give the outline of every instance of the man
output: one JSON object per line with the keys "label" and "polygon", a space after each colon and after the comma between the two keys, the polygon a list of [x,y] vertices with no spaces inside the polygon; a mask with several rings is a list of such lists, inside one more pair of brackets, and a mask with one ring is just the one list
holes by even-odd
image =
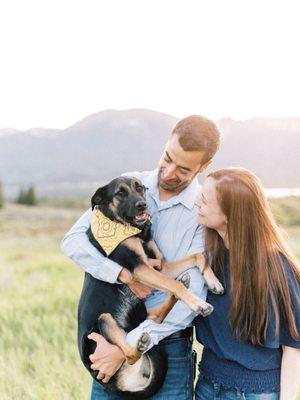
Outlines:
{"label": "man", "polygon": [[[152,218],[152,229],[154,238],[167,261],[176,261],[190,254],[203,251],[203,228],[197,225],[197,210],[194,202],[199,194],[200,188],[196,176],[207,168],[219,147],[220,137],[218,130],[213,122],[201,116],[190,116],[178,122],[171,134],[156,170],[147,172],[126,174],[140,179],[146,188],[148,210]],[[163,323],[159,324],[149,320],[144,321],[140,326],[127,334],[127,341],[133,346],[143,331],[150,335],[152,346],[158,344],[164,348],[168,356],[168,372],[164,385],[153,399],[192,400],[193,390],[192,331],[190,326],[196,314],[179,300]],[[91,223],[93,213],[89,209],[77,222],[66,235],[61,245],[62,251],[95,278],[111,283],[128,282],[128,272],[119,265],[101,255],[89,241],[85,233]],[[98,334],[92,333],[89,338],[97,342],[97,347],[94,354],[90,356],[92,368],[99,371],[98,378],[106,383],[122,364],[125,356],[118,347],[110,344]],[[164,301],[168,294],[158,291],[154,291],[139,283],[128,283],[129,287],[141,298],[146,298],[146,308],[156,307]],[[206,294],[203,279],[197,267],[188,270],[191,276],[190,290],[205,300]],[[97,382],[93,382],[91,400],[106,399],[114,400],[121,398],[107,393]],[[153,260],[153,266],[158,261]]]}

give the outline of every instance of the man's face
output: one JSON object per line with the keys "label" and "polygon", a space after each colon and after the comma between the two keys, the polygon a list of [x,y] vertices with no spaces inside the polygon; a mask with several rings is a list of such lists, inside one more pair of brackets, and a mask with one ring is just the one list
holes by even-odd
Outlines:
{"label": "man's face", "polygon": [[158,165],[159,172],[158,173],[158,186],[165,191],[172,192],[175,194],[179,193],[188,186],[195,176],[209,165],[209,162],[201,166],[204,155],[204,152],[200,151],[184,151],[180,145],[176,134],[173,134],[170,138],[166,145],[166,147]]}

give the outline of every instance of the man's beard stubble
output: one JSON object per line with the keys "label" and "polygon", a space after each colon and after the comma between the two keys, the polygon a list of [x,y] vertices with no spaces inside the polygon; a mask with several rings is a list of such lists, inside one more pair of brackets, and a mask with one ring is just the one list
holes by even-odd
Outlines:
{"label": "man's beard stubble", "polygon": [[158,175],[158,186],[162,188],[163,190],[171,192],[175,191],[181,188],[182,186],[182,190],[188,185],[184,185],[184,182],[183,182],[178,179],[171,184],[167,184],[162,181],[161,176],[161,170],[159,170]]}

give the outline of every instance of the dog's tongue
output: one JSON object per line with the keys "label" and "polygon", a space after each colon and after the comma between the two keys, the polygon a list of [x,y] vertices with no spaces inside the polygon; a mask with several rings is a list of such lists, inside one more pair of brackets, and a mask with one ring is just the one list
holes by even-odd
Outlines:
{"label": "dog's tongue", "polygon": [[135,220],[140,221],[145,220],[147,216],[145,213],[140,215],[139,215],[135,217]]}

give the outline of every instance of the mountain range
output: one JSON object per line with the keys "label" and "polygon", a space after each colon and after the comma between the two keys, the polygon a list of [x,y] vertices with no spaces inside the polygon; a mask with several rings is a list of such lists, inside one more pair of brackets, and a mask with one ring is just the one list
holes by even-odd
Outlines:
{"label": "mountain range", "polygon": [[[144,109],[133,109],[124,111],[108,110],[93,114],[63,130],[57,129],[35,128],[25,131],[20,131],[12,128],[0,129],[0,179],[7,197],[13,198],[22,186],[34,185],[39,195],[47,197],[82,198],[90,197],[95,189],[117,175],[125,171],[144,170],[155,168],[168,137],[178,118],[158,112]],[[215,158],[211,169],[230,166],[241,166],[253,170],[262,180],[266,187],[300,187],[299,169],[300,165],[300,118],[255,118],[241,122],[227,118],[216,121],[222,135],[222,142],[220,150]]]}

